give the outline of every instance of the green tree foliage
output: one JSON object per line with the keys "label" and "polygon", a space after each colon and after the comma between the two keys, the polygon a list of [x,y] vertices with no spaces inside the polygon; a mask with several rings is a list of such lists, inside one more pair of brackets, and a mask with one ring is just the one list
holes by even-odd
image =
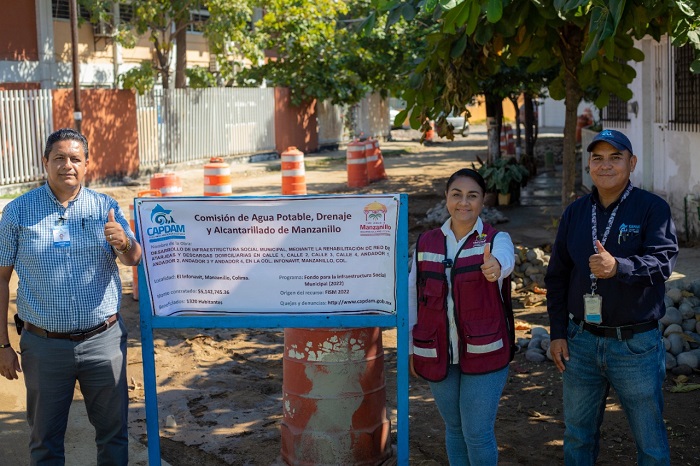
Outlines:
{"label": "green tree foliage", "polygon": [[[253,37],[258,47],[257,53],[248,56],[251,66],[238,71],[237,78],[240,85],[266,82],[271,85],[289,88],[293,104],[297,105],[314,99],[329,100],[335,104],[356,104],[371,90],[386,91],[396,84],[397,68],[404,65],[414,48],[411,44],[400,43],[397,31],[398,25],[393,28],[376,28],[369,34],[362,36],[356,33],[363,19],[369,12],[369,0],[267,0],[259,4],[265,8],[263,18],[254,25]],[[263,51],[267,51],[267,59],[263,58]]]}
{"label": "green tree foliage", "polygon": [[[566,111],[564,137],[562,204],[567,205],[574,197],[575,167],[575,131],[577,105],[585,97],[600,107],[606,106],[612,93],[627,101],[632,95],[628,87],[636,73],[626,62],[644,60],[643,53],[634,47],[634,40],[649,35],[656,39],[668,33],[676,45],[691,41],[697,48],[700,44],[699,27],[700,8],[696,1],[601,0],[373,0],[374,15],[391,18],[403,15],[409,8],[429,14],[436,25],[428,31],[428,50],[410,78],[410,87],[407,93],[410,111],[417,116],[410,121],[417,129],[426,118],[439,119],[448,109],[465,106],[475,93],[490,91],[479,86],[504,67],[515,66],[520,58],[527,57],[530,61],[527,72],[540,72],[558,63],[560,73],[546,86],[554,99],[565,99]],[[697,59],[693,65],[694,70],[700,67]]]}
{"label": "green tree foliage", "polygon": [[152,89],[155,83],[155,73],[151,61],[143,61],[139,67],[135,67],[128,71],[119,75],[118,78],[119,84],[126,89],[134,89],[141,95]]}
{"label": "green tree foliage", "polygon": [[[80,3],[90,11],[93,22],[104,21],[114,24],[113,5],[119,3],[129,6],[134,14],[129,22],[121,20],[114,38],[127,48],[135,47],[137,37],[147,36],[154,48],[155,56],[151,69],[159,78],[163,88],[169,89],[174,48],[177,36],[193,24],[197,24],[209,41],[210,49],[213,53],[222,53],[228,44],[234,43],[243,50],[249,48],[248,32],[247,27],[252,17],[252,10],[247,0],[232,1],[228,0],[79,0]],[[190,12],[207,9],[211,15],[204,23]],[[185,70],[185,62],[176,64],[177,69]],[[178,60],[185,61],[183,53]],[[132,82],[124,78],[123,83]]]}
{"label": "green tree foliage", "polygon": [[189,87],[194,88],[202,88],[217,87],[217,82],[216,78],[208,69],[201,67],[197,66],[195,67],[186,69],[185,72],[187,77],[189,81]]}

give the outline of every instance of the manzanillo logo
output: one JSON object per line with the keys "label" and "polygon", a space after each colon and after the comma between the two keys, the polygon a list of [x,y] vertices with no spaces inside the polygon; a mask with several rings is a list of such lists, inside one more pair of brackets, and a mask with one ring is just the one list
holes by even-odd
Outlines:
{"label": "manzanillo logo", "polygon": [[172,210],[167,210],[158,204],[151,212],[151,223],[155,225],[147,228],[147,234],[149,237],[149,242],[153,243],[176,239],[185,239],[185,226],[176,223],[171,214]]}
{"label": "manzanillo logo", "polygon": [[372,223],[377,224],[384,223],[385,221],[387,211],[387,207],[380,203],[375,201],[367,205],[364,209],[365,219],[367,223]]}
{"label": "manzanillo logo", "polygon": [[360,236],[389,236],[392,229],[391,225],[386,223],[387,207],[376,201],[369,204],[364,207],[365,223],[360,225]]}

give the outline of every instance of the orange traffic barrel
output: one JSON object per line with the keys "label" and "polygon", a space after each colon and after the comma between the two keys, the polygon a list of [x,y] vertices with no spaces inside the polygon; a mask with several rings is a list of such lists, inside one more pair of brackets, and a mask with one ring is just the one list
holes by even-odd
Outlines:
{"label": "orange traffic barrel", "polygon": [[283,386],[283,419],[281,425],[281,456],[288,465],[380,465],[391,456],[390,423],[386,415],[386,395],[382,338],[380,328],[326,329],[300,329],[284,329]]}
{"label": "orange traffic barrel", "polygon": [[509,124],[505,124],[507,125],[503,125],[500,140],[500,148],[501,152],[510,155],[515,155],[515,143],[513,133],[513,127]]}
{"label": "orange traffic barrel", "polygon": [[386,179],[386,175],[383,160],[379,146],[379,141],[376,139],[368,139],[365,152],[367,163],[368,181],[372,182]]}
{"label": "orange traffic barrel", "polygon": [[[133,299],[137,301],[139,300],[138,279],[138,266],[132,266],[132,274],[133,278],[132,295]],[[161,197],[161,191],[153,189],[138,192],[136,197]],[[129,221],[132,232],[136,233],[135,226],[135,221],[134,204],[132,203],[129,205],[130,221]]]}
{"label": "orange traffic barrel", "polygon": [[356,140],[348,143],[346,153],[347,167],[348,181],[347,183],[348,187],[363,187],[368,185],[367,166],[365,151],[366,143]]}
{"label": "orange traffic barrel", "polygon": [[281,154],[282,190],[282,195],[303,195],[307,194],[304,159],[304,153],[299,150],[295,147],[291,146]]}
{"label": "orange traffic barrel", "polygon": [[231,173],[229,164],[225,163],[223,158],[219,157],[212,157],[209,163],[204,165],[204,174],[203,178],[204,184],[204,196],[228,196],[232,194],[232,186]]}
{"label": "orange traffic barrel", "polygon": [[171,172],[164,173],[157,173],[152,176],[150,182],[150,188],[160,191],[162,196],[176,196],[182,193],[182,184],[178,175]]}
{"label": "orange traffic barrel", "polygon": [[425,132],[424,137],[424,141],[432,142],[435,137],[435,125],[433,120],[429,121],[429,127]]}

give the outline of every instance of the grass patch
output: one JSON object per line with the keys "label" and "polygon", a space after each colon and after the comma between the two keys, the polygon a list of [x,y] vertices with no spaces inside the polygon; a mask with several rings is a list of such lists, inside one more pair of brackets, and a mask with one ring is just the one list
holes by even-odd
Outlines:
{"label": "grass patch", "polygon": [[328,158],[305,159],[305,166],[310,167],[325,167],[342,164],[346,163],[346,159],[343,157],[326,157]]}

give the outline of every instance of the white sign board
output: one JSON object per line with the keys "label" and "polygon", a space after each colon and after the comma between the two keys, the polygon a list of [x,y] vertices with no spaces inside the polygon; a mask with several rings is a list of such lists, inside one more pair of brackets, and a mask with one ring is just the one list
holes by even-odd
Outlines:
{"label": "white sign board", "polygon": [[259,197],[138,198],[136,202],[136,218],[143,251],[143,267],[149,287],[149,297],[154,315],[165,316],[201,314],[259,314],[396,313],[396,234],[398,226],[399,195]]}

